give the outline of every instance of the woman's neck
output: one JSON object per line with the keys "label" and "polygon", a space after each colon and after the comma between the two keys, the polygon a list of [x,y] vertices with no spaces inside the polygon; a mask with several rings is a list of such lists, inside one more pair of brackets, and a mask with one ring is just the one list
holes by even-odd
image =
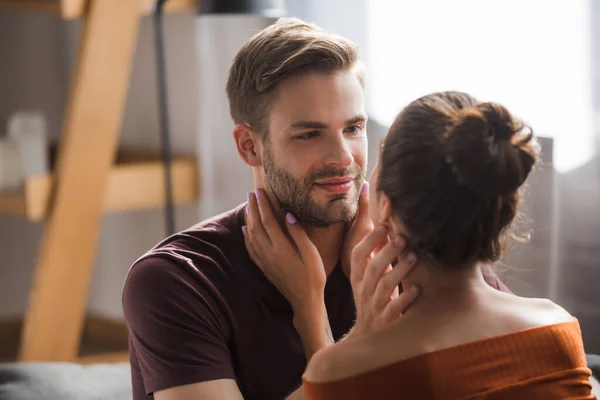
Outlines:
{"label": "woman's neck", "polygon": [[419,288],[419,295],[416,301],[410,306],[409,310],[424,310],[432,308],[439,309],[449,307],[454,308],[461,304],[471,304],[475,294],[488,287],[483,277],[480,267],[476,264],[465,266],[458,269],[446,270],[433,266],[425,261],[421,261],[413,268],[402,282],[403,289],[415,285]]}

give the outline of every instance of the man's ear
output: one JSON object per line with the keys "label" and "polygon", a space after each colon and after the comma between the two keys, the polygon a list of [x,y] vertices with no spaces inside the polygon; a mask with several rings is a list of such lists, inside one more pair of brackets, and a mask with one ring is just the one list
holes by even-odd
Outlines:
{"label": "man's ear", "polygon": [[245,163],[252,167],[257,167],[262,166],[262,144],[259,135],[246,124],[237,124],[233,130],[233,135],[236,145],[237,150],[240,156]]}

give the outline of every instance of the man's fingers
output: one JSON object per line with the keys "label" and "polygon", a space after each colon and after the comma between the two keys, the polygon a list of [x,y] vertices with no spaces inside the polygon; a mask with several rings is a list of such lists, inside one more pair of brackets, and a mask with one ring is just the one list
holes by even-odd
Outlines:
{"label": "man's fingers", "polygon": [[362,280],[366,265],[370,258],[371,254],[378,244],[385,240],[387,235],[387,229],[381,225],[364,237],[359,244],[354,247],[351,254],[351,280]]}
{"label": "man's fingers", "polygon": [[386,323],[391,323],[402,315],[419,295],[419,290],[417,286],[412,286],[404,291],[397,297],[389,302],[389,303],[384,311],[383,317],[384,317]]}
{"label": "man's fingers", "polygon": [[402,236],[397,236],[389,243],[383,247],[381,251],[376,254],[369,262],[365,271],[363,279],[363,286],[366,293],[374,293],[375,289],[387,266],[397,259],[399,254],[404,251],[406,245],[406,241]]}
{"label": "man's fingers", "polygon": [[416,263],[416,258],[411,251],[409,255],[397,263],[395,267],[388,271],[386,271],[377,284],[374,295],[374,302],[378,309],[383,309],[393,296],[395,291],[397,291],[398,286],[412,268]]}

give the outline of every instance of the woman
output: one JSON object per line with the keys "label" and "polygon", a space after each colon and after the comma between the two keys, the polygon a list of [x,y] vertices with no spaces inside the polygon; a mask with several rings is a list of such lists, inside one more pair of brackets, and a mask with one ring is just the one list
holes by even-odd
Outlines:
{"label": "woman", "polygon": [[375,333],[339,343],[322,350],[311,359],[304,377],[305,391],[309,400],[339,399],[593,399],[578,321],[560,307],[547,300],[523,298],[495,290],[484,282],[478,263],[497,261],[501,257],[508,230],[517,213],[519,190],[536,162],[536,150],[532,134],[501,105],[481,102],[464,93],[446,92],[427,95],[409,104],[398,116],[382,143],[380,160],[371,177],[370,212],[373,220],[388,226],[393,235],[405,236],[419,256],[419,262],[402,282],[404,287],[419,286],[420,295],[400,319]]}
{"label": "woman", "polygon": [[[592,372],[587,368],[578,321],[560,307],[547,300],[522,298],[495,289],[485,282],[479,264],[497,261],[502,256],[505,240],[519,204],[519,191],[536,162],[537,151],[532,134],[501,105],[479,102],[463,92],[446,92],[427,95],[409,104],[398,116],[381,145],[380,162],[373,172],[369,187],[369,213],[377,228],[356,246],[352,254],[351,281],[357,305],[357,324],[346,339],[319,351],[311,358],[303,379],[308,400],[351,399],[594,399],[589,381]],[[378,314],[360,308],[378,295],[382,282],[393,282],[394,277],[402,277],[402,286],[417,299],[406,309],[406,300],[396,297]],[[397,255],[380,243],[389,236],[392,243],[405,241],[412,250],[399,258],[396,269],[383,269]],[[319,261],[315,248],[297,243],[301,259]],[[247,235],[246,242],[251,254],[257,251]],[[416,254],[416,264],[406,261],[406,254]],[[273,251],[267,247],[259,249],[263,255]],[[259,210],[250,202],[251,215]],[[399,319],[396,314],[398,309],[405,310]],[[301,237],[291,231],[292,237]]]}

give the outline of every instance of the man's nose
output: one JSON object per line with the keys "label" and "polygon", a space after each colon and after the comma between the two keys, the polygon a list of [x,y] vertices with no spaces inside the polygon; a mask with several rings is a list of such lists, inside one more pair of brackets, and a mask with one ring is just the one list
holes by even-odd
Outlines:
{"label": "man's nose", "polygon": [[340,134],[336,135],[326,144],[327,148],[327,155],[326,164],[340,168],[346,168],[350,166],[354,162],[354,158],[352,153],[352,149],[349,142],[341,132]]}

